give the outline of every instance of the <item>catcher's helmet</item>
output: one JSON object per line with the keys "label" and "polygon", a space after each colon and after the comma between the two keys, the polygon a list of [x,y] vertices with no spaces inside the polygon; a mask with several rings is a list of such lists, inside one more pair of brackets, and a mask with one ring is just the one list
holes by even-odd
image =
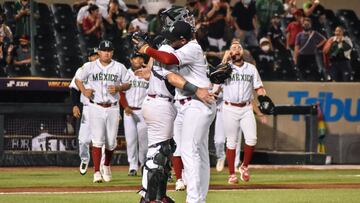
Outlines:
{"label": "catcher's helmet", "polygon": [[167,40],[172,41],[179,39],[185,39],[189,40],[192,39],[192,30],[191,25],[183,21],[178,21],[174,23],[167,31],[163,32],[163,34]]}
{"label": "catcher's helmet", "polygon": [[165,29],[166,29],[172,26],[175,22],[179,21],[183,21],[186,22],[191,25],[192,30],[194,33],[195,29],[195,19],[193,15],[191,14],[189,10],[188,10],[184,7],[173,7],[166,10],[161,13],[161,18]]}

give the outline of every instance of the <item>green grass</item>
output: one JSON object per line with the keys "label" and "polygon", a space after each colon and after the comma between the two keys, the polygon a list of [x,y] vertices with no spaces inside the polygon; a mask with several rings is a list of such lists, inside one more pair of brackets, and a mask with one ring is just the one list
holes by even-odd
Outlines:
{"label": "green grass", "polygon": [[[355,203],[359,202],[360,198],[359,190],[353,189],[317,189],[315,190],[261,190],[217,191],[210,191],[207,198],[207,203],[221,203],[234,202],[239,203],[243,202],[248,203],[346,203]],[[0,202],[15,203],[21,202],[38,203],[62,203],[66,202],[77,203],[91,202],[108,203],[116,202],[121,203],[137,203],[140,197],[136,194],[128,192],[122,193],[109,193],[75,194],[62,194],[26,195],[0,195]],[[173,197],[176,202],[185,203],[185,192],[170,192],[169,195]]]}
{"label": "green grass", "polygon": [[[111,183],[93,184],[91,171],[84,176],[79,175],[77,168],[66,168],[62,169],[56,168],[42,169],[34,168],[29,168],[22,170],[0,170],[0,188],[49,187],[93,187],[116,186],[140,186],[141,177],[128,177],[126,170],[113,170],[113,175],[114,179]],[[210,191],[207,198],[207,203],[221,203],[234,202],[238,203],[243,202],[249,203],[258,202],[280,203],[287,202],[347,202],[360,202],[360,194],[359,189],[282,189],[254,190],[240,189],[242,190],[224,191]],[[275,170],[265,169],[251,169],[251,181],[248,183],[239,183],[239,185],[278,184],[332,184],[355,183],[360,184],[360,170],[291,170],[279,169]],[[135,192],[118,192],[85,194],[81,193],[73,194],[51,194],[47,193],[41,194],[4,194],[0,195],[0,203],[23,202],[69,202],[73,203],[92,202],[105,202],[138,203],[139,197]],[[218,173],[213,170],[211,174],[211,185],[227,185],[227,172]],[[185,192],[172,192],[168,193],[178,202],[185,203]]]}

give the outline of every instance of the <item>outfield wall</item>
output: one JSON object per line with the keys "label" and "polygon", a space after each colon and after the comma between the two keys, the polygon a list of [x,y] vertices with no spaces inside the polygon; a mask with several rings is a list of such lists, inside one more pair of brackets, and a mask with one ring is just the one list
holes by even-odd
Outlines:
{"label": "outfield wall", "polygon": [[[265,82],[264,84],[268,94],[273,100],[276,105],[310,105],[318,102],[320,103],[326,125],[326,132],[328,137],[334,135],[338,136],[347,135],[358,136],[360,138],[360,83],[334,83],[328,82],[324,83],[298,82]],[[300,151],[304,150],[305,121],[304,116],[294,115],[290,116],[278,116],[276,136],[278,150],[293,151]],[[259,125],[258,132],[259,141],[258,148],[263,149],[272,149],[273,141],[273,117],[269,117],[270,122],[266,125]],[[347,136],[343,138],[347,140]]]}

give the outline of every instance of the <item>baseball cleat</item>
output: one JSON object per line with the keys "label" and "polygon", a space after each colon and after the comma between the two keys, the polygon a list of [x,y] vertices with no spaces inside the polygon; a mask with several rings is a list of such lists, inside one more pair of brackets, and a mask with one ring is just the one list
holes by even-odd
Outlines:
{"label": "baseball cleat", "polygon": [[137,176],[137,171],[134,169],[133,169],[129,171],[128,176]]}
{"label": "baseball cleat", "polygon": [[175,190],[178,191],[184,191],[186,187],[184,181],[182,179],[178,179],[175,184]]}
{"label": "baseball cleat", "polygon": [[225,159],[218,159],[217,162],[216,166],[216,170],[219,172],[223,171],[225,163]]}
{"label": "baseball cleat", "polygon": [[161,201],[161,202],[166,203],[175,203],[175,201],[170,197],[168,196],[166,196],[162,198]]}
{"label": "baseball cleat", "polygon": [[248,168],[249,167],[242,166],[241,165],[239,169],[240,173],[240,177],[242,181],[247,182],[250,180],[250,174]]}
{"label": "baseball cleat", "polygon": [[110,166],[105,166],[104,164],[103,169],[102,177],[105,182],[110,182],[112,180],[112,176]]}
{"label": "baseball cleat", "polygon": [[102,177],[101,173],[98,171],[97,170],[94,174],[93,181],[93,183],[102,183],[103,180]]}
{"label": "baseball cleat", "polygon": [[233,174],[229,176],[228,181],[229,184],[238,184],[238,179],[236,175],[234,174]]}
{"label": "baseball cleat", "polygon": [[87,173],[88,165],[90,163],[82,161],[81,162],[79,169],[81,175],[85,175]]}

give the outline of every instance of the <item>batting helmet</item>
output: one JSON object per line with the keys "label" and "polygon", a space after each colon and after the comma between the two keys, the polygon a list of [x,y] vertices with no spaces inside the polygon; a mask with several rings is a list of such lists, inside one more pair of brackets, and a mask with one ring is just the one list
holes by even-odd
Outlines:
{"label": "batting helmet", "polygon": [[192,30],[194,33],[195,29],[195,19],[191,12],[184,7],[172,7],[162,12],[161,15],[162,22],[164,26],[165,30],[166,29],[172,26],[175,22],[179,21],[183,21],[186,22],[191,25]]}

